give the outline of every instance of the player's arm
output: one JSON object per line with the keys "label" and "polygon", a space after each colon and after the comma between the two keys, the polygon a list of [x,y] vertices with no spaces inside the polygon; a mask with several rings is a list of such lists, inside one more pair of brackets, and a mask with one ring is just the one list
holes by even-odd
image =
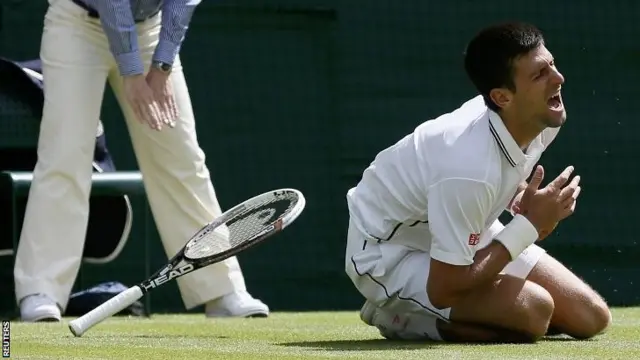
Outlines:
{"label": "player's arm", "polygon": [[162,9],[161,30],[158,43],[153,56],[153,61],[172,65],[180,51],[181,45],[184,40],[191,20],[196,7],[200,4],[201,0],[165,0]]}
{"label": "player's arm", "polygon": [[123,76],[143,75],[144,68],[139,51],[137,37],[137,32],[134,19],[131,11],[130,0],[85,0],[86,4],[92,7],[99,13],[102,26],[108,40],[110,50],[118,64],[119,73]]}
{"label": "player's arm", "polygon": [[427,291],[431,303],[438,308],[454,307],[457,301],[476,289],[491,283],[510,261],[515,258],[539,237],[535,227],[523,215],[516,215],[500,234],[486,247],[476,252],[475,235],[483,231],[496,194],[491,186],[483,182],[464,179],[447,179],[429,189],[429,223],[432,234],[431,263]]}

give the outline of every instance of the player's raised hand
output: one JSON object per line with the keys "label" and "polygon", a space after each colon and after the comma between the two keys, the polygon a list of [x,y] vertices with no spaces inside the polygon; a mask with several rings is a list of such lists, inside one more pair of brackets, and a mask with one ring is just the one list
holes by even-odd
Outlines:
{"label": "player's raised hand", "polygon": [[569,166],[557,177],[542,189],[539,189],[544,177],[544,170],[542,166],[537,166],[531,180],[523,194],[518,207],[518,212],[527,218],[538,230],[541,239],[547,236],[556,226],[558,222],[572,214],[575,210],[575,204],[581,190],[579,184],[580,180],[580,176],[574,177],[570,183],[565,186],[573,174],[574,166]]}
{"label": "player's raised hand", "polygon": [[579,175],[573,178],[569,185],[565,187],[561,190],[558,198],[558,202],[562,205],[563,209],[561,220],[567,217],[572,214],[575,210],[576,202],[579,195],[581,191],[581,187],[579,185],[581,178]]}

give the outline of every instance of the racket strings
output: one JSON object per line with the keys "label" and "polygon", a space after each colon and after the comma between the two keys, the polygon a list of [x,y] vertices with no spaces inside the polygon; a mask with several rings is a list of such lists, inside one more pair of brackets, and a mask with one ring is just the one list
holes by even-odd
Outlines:
{"label": "racket strings", "polygon": [[212,229],[209,227],[201,234],[190,242],[189,245],[185,251],[185,254],[190,258],[200,258],[209,256],[223,252],[231,249],[229,241],[229,231],[224,224]]}
{"label": "racket strings", "polygon": [[212,256],[232,249],[254,238],[278,220],[284,217],[297,204],[297,197],[293,196],[281,196],[279,197],[272,197],[256,203],[246,209],[236,216],[230,219],[227,223],[219,226],[213,229],[209,227],[195,237],[190,243],[185,250],[185,255],[192,259]]}
{"label": "racket strings", "polygon": [[230,235],[230,242],[232,247],[239,245],[253,238],[272,224],[286,215],[296,204],[295,198],[277,198],[259,203],[249,209],[243,214],[228,223]]}

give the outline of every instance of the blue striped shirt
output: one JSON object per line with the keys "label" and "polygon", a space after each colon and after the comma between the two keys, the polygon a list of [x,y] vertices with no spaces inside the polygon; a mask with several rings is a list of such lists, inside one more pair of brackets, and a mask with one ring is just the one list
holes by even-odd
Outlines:
{"label": "blue striped shirt", "polygon": [[158,44],[154,51],[153,60],[172,64],[179,52],[195,8],[202,0],[81,0],[87,5],[96,10],[99,14],[101,23],[109,42],[110,49],[118,65],[119,72],[123,76],[143,74],[144,68],[138,48],[137,33],[135,22],[145,20],[160,10],[162,11],[161,28]]}

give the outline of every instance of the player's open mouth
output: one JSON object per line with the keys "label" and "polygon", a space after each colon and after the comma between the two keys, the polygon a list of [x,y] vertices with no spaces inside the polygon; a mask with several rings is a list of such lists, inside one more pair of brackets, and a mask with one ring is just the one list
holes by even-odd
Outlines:
{"label": "player's open mouth", "polygon": [[560,92],[558,92],[549,98],[548,103],[550,109],[556,111],[561,111],[563,108],[563,104]]}

